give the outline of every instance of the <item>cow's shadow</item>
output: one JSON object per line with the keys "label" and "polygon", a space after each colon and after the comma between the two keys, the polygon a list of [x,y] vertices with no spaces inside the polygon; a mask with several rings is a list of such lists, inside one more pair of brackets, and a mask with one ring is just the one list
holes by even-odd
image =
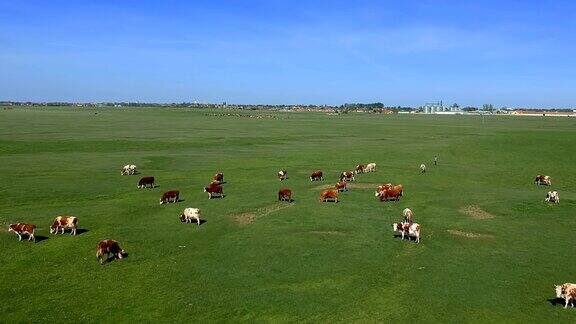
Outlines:
{"label": "cow's shadow", "polygon": [[564,307],[565,305],[565,300],[561,298],[559,298],[555,297],[557,298],[552,298],[548,299],[548,301],[551,305],[552,306],[560,306]]}
{"label": "cow's shadow", "polygon": [[280,203],[284,202],[291,203],[295,202],[295,200],[291,198],[292,199],[286,200],[278,200],[279,204]]}
{"label": "cow's shadow", "polygon": [[[115,255],[111,255],[107,257],[105,261],[102,265],[105,265],[111,263],[112,261],[121,260],[120,258],[119,258]],[[124,253],[122,257],[122,259],[128,258],[129,256],[129,254],[128,253]]]}
{"label": "cow's shadow", "polygon": [[38,235],[35,235],[35,243],[39,243],[48,239],[50,239],[46,236]]}
{"label": "cow's shadow", "polygon": [[90,231],[88,229],[78,228],[76,231],[76,235],[81,235],[88,232]]}
{"label": "cow's shadow", "polygon": [[207,221],[203,219],[200,219],[200,224],[198,225],[198,224],[194,219],[191,223],[187,223],[181,220],[180,221],[181,223],[186,224],[195,225],[199,226],[199,225],[203,225],[208,222]]}

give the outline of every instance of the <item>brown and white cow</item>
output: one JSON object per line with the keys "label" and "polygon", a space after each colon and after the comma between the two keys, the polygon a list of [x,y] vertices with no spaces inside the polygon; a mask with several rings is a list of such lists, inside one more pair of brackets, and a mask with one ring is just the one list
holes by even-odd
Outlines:
{"label": "brown and white cow", "polygon": [[315,171],[311,174],[310,179],[312,181],[322,181],[324,180],[323,176],[323,172],[319,170]]}
{"label": "brown and white cow", "polygon": [[19,242],[20,240],[21,242],[23,234],[28,236],[28,241],[34,241],[35,243],[35,238],[34,234],[35,234],[36,225],[27,223],[18,223],[14,224],[10,224],[8,230],[8,232],[13,232],[17,234],[19,238]]}
{"label": "brown and white cow", "polygon": [[358,165],[357,165],[354,172],[357,174],[360,173],[364,173],[365,171],[365,165],[361,164],[360,164]]}
{"label": "brown and white cow", "polygon": [[385,184],[379,185],[376,189],[375,193],[377,197],[379,193],[380,192],[386,190],[394,186],[392,185],[394,184],[388,183]]}
{"label": "brown and white cow", "polygon": [[549,191],[546,196],[545,200],[546,202],[559,203],[559,195],[557,191]]}
{"label": "brown and white cow", "polygon": [[[103,240],[98,243],[96,256],[100,263],[103,264],[111,258],[109,257],[121,259],[126,256],[126,252],[120,247],[117,241],[109,239]],[[104,255],[106,255],[106,259],[104,259]]]}
{"label": "brown and white cow", "polygon": [[169,203],[175,203],[179,201],[179,191],[177,190],[171,190],[164,193],[163,194],[159,200],[160,204]]}
{"label": "brown and white cow", "polygon": [[282,181],[287,179],[287,171],[285,170],[280,170],[277,175],[278,175],[279,180]]}
{"label": "brown and white cow", "polygon": [[223,195],[223,187],[215,180],[206,187],[204,187],[204,192],[208,193],[209,199],[211,199],[217,197],[222,197]]}
{"label": "brown and white cow", "polygon": [[64,234],[65,229],[70,229],[71,231],[71,235],[76,235],[77,227],[77,217],[71,216],[57,216],[54,220],[53,224],[50,227],[50,233],[53,234],[57,234],[61,229],[61,233]]}
{"label": "brown and white cow", "polygon": [[348,191],[347,186],[347,182],[345,181],[340,181],[336,183],[335,188],[337,191],[341,192]]}
{"label": "brown and white cow", "polygon": [[402,196],[402,190],[396,186],[381,191],[375,194],[378,198],[379,196],[380,201],[385,201],[392,200],[399,201],[401,196]]}
{"label": "brown and white cow", "polygon": [[394,223],[393,226],[393,231],[396,232],[400,233],[402,237],[402,241],[406,236],[409,240],[410,236],[411,236],[415,238],[415,242],[418,243],[420,242],[421,226],[417,223],[409,223],[405,222],[403,223]]}
{"label": "brown and white cow", "polygon": [[337,190],[333,189],[329,189],[322,192],[320,195],[319,201],[321,202],[332,201],[338,203],[339,201],[339,193]]}
{"label": "brown and white cow", "polygon": [[561,298],[565,300],[565,307],[563,308],[567,308],[569,303],[572,307],[574,307],[573,302],[576,298],[576,284],[570,283],[564,283],[566,284],[559,285],[555,285],[555,289],[556,295],[557,298]]}
{"label": "brown and white cow", "polygon": [[409,208],[405,208],[403,211],[404,222],[412,223],[413,221],[413,213],[411,209]]}
{"label": "brown and white cow", "polygon": [[196,220],[197,224],[200,225],[201,223],[200,215],[201,213],[199,208],[185,208],[183,212],[179,217],[181,222],[187,223],[191,223],[193,221],[191,220]]}
{"label": "brown and white cow", "polygon": [[143,177],[138,181],[137,188],[148,188],[146,187],[154,188],[155,184],[155,181],[154,177],[150,176],[145,176],[147,177]]}
{"label": "brown and white cow", "polygon": [[365,168],[364,171],[366,173],[371,172],[375,172],[376,170],[376,163],[368,163]]}
{"label": "brown and white cow", "polygon": [[340,177],[340,181],[353,181],[355,180],[354,176],[354,172],[350,171],[345,171],[341,173]]}
{"label": "brown and white cow", "polygon": [[542,185],[551,186],[551,180],[549,176],[543,175],[537,175],[534,181],[534,183],[538,185]]}
{"label": "brown and white cow", "polygon": [[217,173],[213,176],[213,180],[218,182],[219,184],[223,183],[224,178],[223,173],[219,172]]}
{"label": "brown and white cow", "polygon": [[279,190],[278,195],[278,200],[281,201],[285,201],[292,202],[292,192],[290,189],[286,188],[283,188]]}

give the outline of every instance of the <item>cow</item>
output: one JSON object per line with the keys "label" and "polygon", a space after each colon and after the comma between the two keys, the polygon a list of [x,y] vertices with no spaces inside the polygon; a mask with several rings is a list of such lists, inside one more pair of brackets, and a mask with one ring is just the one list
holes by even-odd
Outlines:
{"label": "cow", "polygon": [[333,189],[329,189],[322,192],[320,195],[319,201],[322,202],[329,201],[331,200],[337,203],[339,202],[339,197],[338,199],[339,193],[337,190]]}
{"label": "cow", "polygon": [[337,191],[341,192],[348,191],[347,186],[347,182],[345,181],[340,181],[336,183],[335,188]]}
{"label": "cow", "polygon": [[179,191],[177,190],[171,190],[166,192],[164,192],[159,201],[161,205],[165,203],[175,203],[179,201]]}
{"label": "cow", "polygon": [[425,173],[426,171],[426,166],[425,164],[421,164],[420,167],[421,173]]}
{"label": "cow", "polygon": [[542,185],[551,186],[551,180],[549,176],[541,175],[537,175],[534,181],[534,183],[538,185]]}
{"label": "cow", "polygon": [[286,201],[291,202],[292,200],[292,192],[290,189],[286,188],[283,188],[279,190],[278,195],[278,200],[281,201]]}
{"label": "cow", "polygon": [[319,171],[315,171],[311,174],[310,179],[312,181],[322,181],[324,180],[323,176],[323,172],[318,170]]}
{"label": "cow", "polygon": [[287,178],[287,171],[285,170],[279,170],[277,174],[280,181],[286,180]]}
{"label": "cow", "polygon": [[121,173],[121,175],[132,175],[136,173],[136,169],[137,169],[136,165],[126,165],[122,168]]}
{"label": "cow", "polygon": [[402,196],[402,191],[397,187],[399,186],[395,186],[376,193],[376,196],[380,198],[380,201],[384,201],[391,200],[399,201],[401,196]]}
{"label": "cow", "polygon": [[209,199],[211,199],[217,197],[222,197],[223,195],[223,188],[218,182],[214,181],[211,183],[206,187],[203,188],[204,192],[208,193]]}
{"label": "cow", "polygon": [[57,216],[54,220],[53,224],[50,227],[50,233],[53,234],[57,234],[61,229],[61,233],[64,234],[65,229],[70,229],[71,231],[70,235],[76,235],[77,227],[77,217],[71,216]]}
{"label": "cow", "polygon": [[360,173],[364,173],[365,171],[365,165],[361,164],[360,164],[358,165],[357,165],[354,172],[357,174]]}
{"label": "cow", "polygon": [[420,242],[420,238],[421,228],[419,224],[417,223],[409,223],[403,222],[405,223],[394,223],[393,226],[393,231],[396,232],[400,233],[403,241],[406,236],[409,240],[410,236],[411,236],[415,238],[415,242],[418,243]]}
{"label": "cow", "polygon": [[[126,256],[126,252],[119,245],[117,241],[109,239],[100,241],[97,245],[97,251],[96,256],[100,263],[103,264],[111,258],[109,257],[121,259]],[[106,259],[104,259],[104,255],[106,255]]]}
{"label": "cow", "polygon": [[353,181],[355,180],[354,176],[354,172],[350,171],[345,171],[341,173],[340,177],[340,181]]}
{"label": "cow", "polygon": [[546,196],[545,200],[546,202],[559,203],[559,195],[557,191],[549,191]]}
{"label": "cow", "polygon": [[154,177],[150,176],[145,176],[147,177],[143,177],[138,181],[137,188],[148,188],[146,187],[154,188],[155,186],[155,181]]}
{"label": "cow", "polygon": [[576,298],[576,284],[570,283],[566,283],[561,285],[556,285],[554,286],[556,293],[556,297],[559,298],[563,298],[565,301],[565,307],[566,309],[569,303],[572,307],[574,307],[573,302]]}
{"label": "cow", "polygon": [[386,184],[379,185],[376,189],[375,194],[376,192],[376,196],[380,196],[379,195],[380,192],[388,189],[394,186],[390,183],[386,183]]}
{"label": "cow", "polygon": [[9,227],[8,232],[13,232],[17,234],[20,242],[22,239],[22,235],[27,235],[28,237],[28,241],[36,241],[35,239],[34,232],[35,234],[36,225],[32,224],[24,223],[17,223],[15,224],[10,224]]}
{"label": "cow", "polygon": [[213,176],[213,180],[218,182],[219,184],[223,183],[224,178],[223,173],[219,172],[217,173]]}
{"label": "cow", "polygon": [[376,170],[376,163],[368,163],[365,168],[364,171],[366,173],[371,172],[375,172]]}
{"label": "cow", "polygon": [[403,211],[404,222],[412,223],[413,221],[413,213],[411,209],[409,208],[405,208]]}
{"label": "cow", "polygon": [[185,208],[183,212],[179,217],[181,222],[188,223],[192,223],[192,220],[196,220],[197,224],[200,225],[201,223],[200,215],[201,213],[199,208]]}

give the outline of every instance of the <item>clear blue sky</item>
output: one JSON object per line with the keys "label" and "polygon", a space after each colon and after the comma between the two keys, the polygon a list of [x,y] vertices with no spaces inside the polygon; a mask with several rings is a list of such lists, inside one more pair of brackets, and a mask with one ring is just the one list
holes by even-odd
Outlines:
{"label": "clear blue sky", "polygon": [[173,102],[197,100],[201,102],[341,104],[347,102],[382,102],[388,105],[419,105],[427,101],[440,100],[468,105],[491,103],[497,106],[576,107],[576,1],[467,1],[463,0],[443,1],[257,1],[247,0],[225,1],[138,1],[124,0],[70,1],[0,0],[0,100],[65,101],[138,101]]}

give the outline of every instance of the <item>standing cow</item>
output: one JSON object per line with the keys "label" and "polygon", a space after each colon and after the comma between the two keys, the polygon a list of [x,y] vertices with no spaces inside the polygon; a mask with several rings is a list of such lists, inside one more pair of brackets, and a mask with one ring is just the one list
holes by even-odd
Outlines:
{"label": "standing cow", "polygon": [[179,217],[181,222],[187,223],[191,223],[193,221],[191,220],[196,220],[197,224],[199,225],[201,224],[200,213],[200,209],[198,208],[185,208],[183,212]]}
{"label": "standing cow", "polygon": [[285,170],[279,170],[277,174],[280,181],[286,180],[287,178],[287,171]]}
{"label": "standing cow", "polygon": [[136,165],[126,165],[122,168],[121,173],[121,175],[132,175],[136,173],[136,169],[137,169]]}
{"label": "standing cow", "polygon": [[223,183],[224,179],[223,173],[221,172],[219,172],[214,175],[213,180],[219,183],[219,184]]}
{"label": "standing cow", "polygon": [[290,189],[286,188],[283,188],[279,190],[278,195],[278,200],[281,201],[285,201],[292,202],[292,192]]}
{"label": "standing cow", "polygon": [[331,190],[326,190],[321,193],[320,196],[319,201],[321,202],[332,201],[338,203],[339,201],[339,193],[338,191],[334,189],[329,189]]}
{"label": "standing cow", "polygon": [[376,170],[376,163],[368,163],[365,168],[364,171],[364,172],[368,173],[369,172],[375,172]]}
{"label": "standing cow", "polygon": [[545,200],[546,202],[559,203],[559,195],[557,191],[549,191],[546,196]]}
{"label": "standing cow", "polygon": [[345,181],[340,181],[336,183],[335,188],[337,190],[340,192],[348,191],[347,186],[347,182]]}
{"label": "standing cow", "polygon": [[537,175],[534,181],[534,183],[538,185],[542,185],[551,186],[551,180],[549,176],[543,175]]}
{"label": "standing cow", "polygon": [[365,171],[365,165],[361,164],[360,164],[358,165],[357,165],[354,172],[357,174],[362,173],[366,172]]}
{"label": "standing cow", "polygon": [[[111,258],[109,257],[121,259],[126,256],[126,252],[120,247],[117,241],[109,239],[100,241],[97,245],[97,251],[96,256],[100,263],[103,264]],[[104,255],[106,255],[106,259],[104,259]]]}
{"label": "standing cow", "polygon": [[179,201],[179,191],[177,190],[172,190],[164,193],[159,200],[161,205],[165,203],[175,203]]}
{"label": "standing cow", "polygon": [[34,234],[35,234],[36,225],[32,224],[24,223],[18,223],[14,224],[10,224],[9,227],[8,232],[13,232],[17,234],[19,239],[21,242],[23,234],[28,236],[28,241],[36,241],[35,238]]}
{"label": "standing cow", "polygon": [[425,173],[426,171],[426,166],[425,164],[421,164],[420,167],[421,173]]}
{"label": "standing cow", "polygon": [[311,174],[310,179],[312,181],[322,181],[324,180],[323,176],[323,172],[319,170],[317,171],[315,171]]}
{"label": "standing cow", "polygon": [[138,181],[137,188],[149,188],[147,187],[154,188],[155,186],[155,178],[151,176],[145,176],[147,177],[143,177]]}
{"label": "standing cow", "polygon": [[64,234],[65,229],[70,229],[71,231],[70,235],[76,235],[77,227],[77,217],[71,216],[57,216],[54,221],[52,225],[50,227],[50,233],[53,234],[57,234],[61,229],[61,233]]}
{"label": "standing cow", "polygon": [[409,208],[405,208],[403,211],[404,222],[412,223],[413,221],[413,213],[411,209]]}
{"label": "standing cow", "polygon": [[394,223],[393,226],[393,231],[396,232],[400,233],[403,241],[406,236],[409,240],[410,236],[411,236],[415,238],[415,242],[418,243],[420,242],[421,226],[417,223]]}
{"label": "standing cow", "polygon": [[214,181],[202,190],[207,193],[208,193],[209,199],[211,199],[217,197],[223,197],[223,187],[216,181]]}
{"label": "standing cow", "polygon": [[573,301],[576,300],[576,284],[570,283],[564,283],[566,284],[559,285],[555,285],[555,289],[557,298],[561,298],[565,299],[565,307],[563,308],[567,308],[569,303],[573,308]]}
{"label": "standing cow", "polygon": [[350,171],[345,171],[343,172],[342,172],[339,179],[341,180],[339,181],[346,181],[350,182],[355,180],[354,176],[354,172]]}

